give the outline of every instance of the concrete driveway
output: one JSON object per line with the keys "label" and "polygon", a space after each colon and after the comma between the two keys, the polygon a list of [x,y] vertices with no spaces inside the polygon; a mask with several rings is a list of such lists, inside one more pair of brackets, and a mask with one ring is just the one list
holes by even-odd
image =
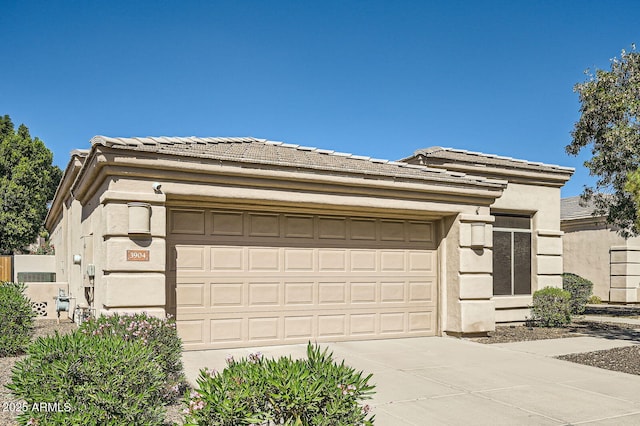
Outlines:
{"label": "concrete driveway", "polygon": [[[349,365],[373,374],[372,382],[376,384],[376,396],[369,404],[373,406],[377,425],[568,425],[586,424],[609,425],[640,425],[640,376],[614,372],[558,360],[551,357],[559,354],[581,352],[635,344],[631,342],[585,337],[496,345],[487,345],[446,337],[431,337],[322,344],[334,352],[335,360],[345,359]],[[290,345],[244,349],[185,352],[183,358],[188,379],[194,384],[199,369],[205,366],[222,370],[225,365],[225,357],[230,354],[237,358],[259,350],[267,357],[287,356],[306,357],[306,345]]]}

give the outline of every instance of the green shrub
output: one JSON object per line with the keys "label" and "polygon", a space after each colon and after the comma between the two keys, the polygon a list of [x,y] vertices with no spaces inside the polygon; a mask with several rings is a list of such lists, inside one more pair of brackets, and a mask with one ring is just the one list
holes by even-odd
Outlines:
{"label": "green shrub", "polygon": [[567,325],[571,322],[571,296],[569,292],[559,288],[547,287],[537,291],[533,295],[533,303],[531,307],[532,321],[534,325],[545,327],[555,327]]}
{"label": "green shrub", "polygon": [[580,314],[584,312],[585,308],[593,289],[593,283],[590,281],[575,274],[569,273],[565,273],[562,275],[563,279],[563,289],[567,291],[571,294],[571,314]]}
{"label": "green shrub", "polygon": [[30,342],[33,331],[35,314],[32,309],[30,300],[24,295],[25,285],[20,283],[4,282],[0,282],[0,357],[10,356],[22,353],[26,348]]}
{"label": "green shrub", "polygon": [[602,299],[599,296],[593,295],[591,296],[590,296],[587,303],[590,304],[600,304],[602,303]]}
{"label": "green shrub", "polygon": [[[151,350],[141,342],[128,342],[117,336],[98,336],[86,335],[77,331],[67,335],[56,335],[37,339],[28,349],[28,357],[16,363],[12,376],[12,383],[7,386],[16,397],[26,401],[25,410],[17,417],[21,424],[60,425],[162,425],[164,416],[162,396],[163,376]],[[43,411],[42,404],[48,405]]]}
{"label": "green shrub", "polygon": [[372,375],[364,377],[362,372],[358,372],[342,363],[334,363],[331,353],[309,344],[307,348],[307,359],[293,360],[289,357],[267,360],[259,353],[251,354],[248,359],[235,360],[228,358],[226,368],[221,372],[202,370],[197,380],[198,388],[186,396],[185,425],[261,425],[278,424],[301,425],[373,425],[375,415],[368,419],[369,405],[361,405],[361,400],[370,399],[375,386],[368,383]]}
{"label": "green shrub", "polygon": [[97,336],[117,335],[127,341],[139,341],[150,348],[162,369],[164,376],[164,385],[163,394],[166,402],[176,402],[186,388],[186,381],[183,371],[183,366],[181,358],[182,344],[177,332],[174,320],[170,318],[164,319],[150,316],[145,313],[131,314],[104,316],[83,323],[79,330],[85,334]]}

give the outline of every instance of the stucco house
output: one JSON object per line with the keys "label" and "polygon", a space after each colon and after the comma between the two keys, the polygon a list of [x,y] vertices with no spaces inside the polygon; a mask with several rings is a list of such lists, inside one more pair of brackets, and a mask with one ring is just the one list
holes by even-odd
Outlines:
{"label": "stucco house", "polygon": [[594,283],[593,294],[599,297],[604,301],[615,303],[636,303],[640,301],[640,237],[632,237],[625,239],[618,234],[616,229],[606,222],[606,217],[593,214],[594,206],[590,203],[582,203],[579,196],[561,199],[561,229],[564,233],[563,242],[564,271],[574,273],[588,279]]}
{"label": "stucco house", "polygon": [[561,286],[562,244],[560,225],[560,190],[574,169],[452,149],[428,148],[396,162],[253,138],[189,138],[167,137],[121,138],[95,136],[89,150],[74,150],[45,223],[56,247],[57,277],[66,283],[76,301],[97,315],[118,312],[145,311],[157,315],[174,314],[185,349],[223,348],[305,342],[388,338],[414,336],[483,334],[494,329],[496,323],[524,321],[533,291],[545,286]]}

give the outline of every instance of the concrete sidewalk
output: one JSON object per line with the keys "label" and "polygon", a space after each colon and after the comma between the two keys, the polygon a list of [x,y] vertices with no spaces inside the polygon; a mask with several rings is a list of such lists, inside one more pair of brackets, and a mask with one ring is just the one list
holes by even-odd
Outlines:
{"label": "concrete sidewalk", "polygon": [[[373,406],[377,425],[560,425],[564,424],[631,425],[640,424],[640,376],[629,375],[566,362],[549,357],[560,351],[587,352],[609,340],[579,337],[544,341],[544,349],[534,349],[538,342],[526,342],[521,346],[480,344],[464,340],[444,337],[401,339],[321,344],[330,347],[336,359],[345,359],[347,364],[373,374],[373,383],[377,385],[375,398],[369,404]],[[227,353],[236,357],[247,356],[250,352],[261,351],[266,357],[278,357],[282,355],[305,357],[306,344],[245,349],[184,352],[183,358],[188,378],[194,383],[200,367],[223,369]],[[629,342],[617,342],[621,345],[634,344]]]}

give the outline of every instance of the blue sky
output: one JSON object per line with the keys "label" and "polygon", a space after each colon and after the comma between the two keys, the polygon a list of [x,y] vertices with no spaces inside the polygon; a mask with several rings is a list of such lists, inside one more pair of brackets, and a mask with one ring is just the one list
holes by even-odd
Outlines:
{"label": "blue sky", "polygon": [[575,167],[577,172],[563,190],[563,196],[579,195],[583,185],[594,181],[582,164],[589,152],[577,158],[564,154],[571,130],[579,115],[579,103],[572,86],[585,79],[585,68],[609,68],[609,60],[634,42],[640,43],[640,1],[330,1],[16,1],[0,0],[0,38],[4,52],[0,65],[0,113],[26,125],[53,150],[55,163],[65,168],[72,148],[88,148],[90,137],[99,134],[113,136],[251,136],[395,160],[427,146],[445,146]]}

